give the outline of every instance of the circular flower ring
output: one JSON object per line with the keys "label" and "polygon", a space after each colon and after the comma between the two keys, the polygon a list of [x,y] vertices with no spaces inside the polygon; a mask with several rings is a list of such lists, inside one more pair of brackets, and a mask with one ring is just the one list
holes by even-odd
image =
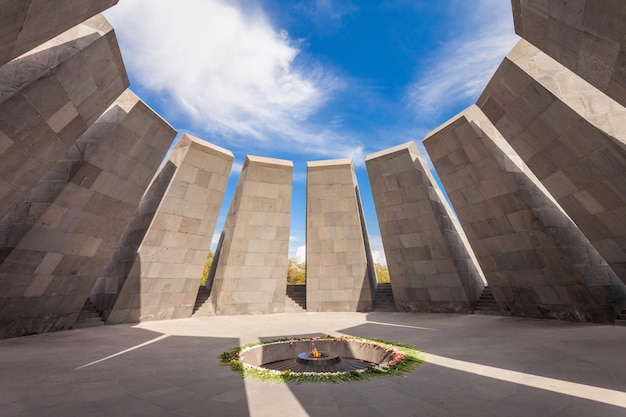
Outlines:
{"label": "circular flower ring", "polygon": [[[254,343],[234,348],[219,355],[222,365],[227,366],[239,373],[243,377],[252,377],[260,380],[278,383],[285,382],[297,383],[310,382],[337,382],[364,380],[380,376],[402,375],[413,370],[424,361],[422,353],[413,346],[397,344],[392,342],[348,336],[327,336],[318,338],[290,338]],[[318,344],[329,343],[358,344],[366,349],[378,351],[378,357],[382,360],[370,368],[343,372],[297,372],[290,370],[279,371],[266,368],[256,360],[246,360],[247,356],[255,357],[255,350],[261,347],[266,350],[272,345],[289,344],[294,349],[302,344],[312,342]],[[284,350],[290,346],[276,346]]]}

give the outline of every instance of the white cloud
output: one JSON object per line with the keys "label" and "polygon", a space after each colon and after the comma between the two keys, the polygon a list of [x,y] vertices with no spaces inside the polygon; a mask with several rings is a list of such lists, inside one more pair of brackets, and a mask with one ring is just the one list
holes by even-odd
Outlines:
{"label": "white cloud", "polygon": [[370,235],[369,238],[370,250],[372,257],[373,262],[378,263],[385,265],[387,264],[384,252],[382,240],[381,236],[377,235]]}
{"label": "white cloud", "polygon": [[305,262],[306,254],[306,245],[302,245],[302,246],[297,247],[295,256],[298,262],[300,263]]}
{"label": "white cloud", "polygon": [[320,20],[328,24],[328,21],[338,21],[344,16],[358,11],[358,7],[348,0],[315,0],[313,6],[313,13],[318,16]]}
{"label": "white cloud", "polygon": [[[291,148],[296,152],[320,154],[351,154],[358,143],[350,138],[342,138],[333,132],[326,132],[304,122],[317,111],[343,83],[339,78],[325,71],[320,65],[313,63],[298,67],[296,60],[300,53],[298,40],[291,39],[286,32],[275,29],[258,7],[239,7],[238,1],[218,0],[187,0],[180,2],[164,0],[126,0],[109,10],[107,16],[115,27],[127,67],[144,91],[160,96],[162,103],[172,102],[165,110],[174,114],[174,108],[179,108],[178,117],[187,117],[200,132],[229,139],[229,146],[255,146],[259,149],[274,149],[281,143],[297,143]],[[338,149],[328,144],[341,142],[348,144]]]}
{"label": "white cloud", "polygon": [[386,259],[383,251],[373,251],[371,252],[372,256],[373,262],[376,263],[383,265],[387,265]]}
{"label": "white cloud", "polygon": [[236,176],[240,175],[241,171],[243,167],[243,163],[241,162],[233,162],[232,168],[231,169],[230,176]]}
{"label": "white cloud", "polygon": [[457,28],[460,32],[453,39],[443,43],[433,58],[420,65],[428,68],[409,89],[408,96],[409,106],[415,113],[418,119],[424,120],[440,115],[456,105],[473,102],[480,94],[504,57],[519,39],[514,32],[512,15],[510,2],[499,0],[480,0],[476,2],[456,2],[451,6],[456,11],[455,15],[460,15]]}
{"label": "white cloud", "polygon": [[295,170],[293,174],[293,183],[306,184],[307,176],[307,174],[306,170]]}
{"label": "white cloud", "polygon": [[214,233],[212,237],[211,244],[210,246],[211,250],[215,251],[221,235],[221,233]]}

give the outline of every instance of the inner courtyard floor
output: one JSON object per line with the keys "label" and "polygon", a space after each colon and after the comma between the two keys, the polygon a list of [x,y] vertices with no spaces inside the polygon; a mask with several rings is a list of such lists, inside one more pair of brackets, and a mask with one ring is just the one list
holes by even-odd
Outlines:
{"label": "inner courtyard floor", "polygon": [[[206,317],[91,328],[38,335],[0,341],[0,416],[103,416],[159,417],[164,416],[309,416],[314,417],[357,416],[361,417],[406,416],[424,417],[505,416],[621,417],[626,415],[626,327],[493,316],[396,313],[313,313]],[[334,384],[275,384],[247,379],[220,365],[218,355],[230,348],[251,342],[294,336],[322,336],[329,334],[382,339],[415,346],[426,354],[426,363],[405,377],[378,378],[368,381]]]}

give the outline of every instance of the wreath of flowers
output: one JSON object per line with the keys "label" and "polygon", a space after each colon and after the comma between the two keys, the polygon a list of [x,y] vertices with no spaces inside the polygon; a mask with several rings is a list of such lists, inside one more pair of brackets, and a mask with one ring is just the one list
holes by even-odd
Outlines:
{"label": "wreath of flowers", "polygon": [[[219,355],[222,365],[229,367],[243,377],[251,377],[257,379],[276,383],[289,382],[293,383],[316,382],[331,382],[336,383],[348,381],[365,380],[375,377],[384,376],[402,375],[415,369],[424,361],[424,355],[413,346],[399,344],[377,339],[370,339],[348,336],[328,336],[317,338],[302,337],[282,339],[253,343],[231,349]],[[282,371],[269,369],[247,363],[243,358],[246,352],[259,346],[285,343],[304,342],[317,342],[320,341],[357,342],[363,344],[369,344],[385,350],[391,358],[386,362],[377,364],[371,368],[344,372],[296,372],[289,370]]]}

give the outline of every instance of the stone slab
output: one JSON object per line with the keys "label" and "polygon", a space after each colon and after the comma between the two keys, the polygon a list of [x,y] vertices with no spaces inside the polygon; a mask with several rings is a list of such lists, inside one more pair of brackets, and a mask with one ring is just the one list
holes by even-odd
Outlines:
{"label": "stone slab", "polygon": [[515,28],[516,33],[549,55],[554,59],[621,104],[626,106],[626,3],[621,0],[512,0]]}
{"label": "stone slab", "polygon": [[347,159],[339,160],[313,161],[307,163],[307,221],[306,244],[306,299],[307,311],[369,311],[373,309],[373,298],[376,282],[360,200],[357,181],[355,175],[352,160]]}
{"label": "stone slab", "polygon": [[413,141],[369,155],[366,159],[366,164],[384,246],[396,308],[401,311],[446,312],[471,312],[484,286],[484,282],[474,260],[469,245],[446,200]]}
{"label": "stone slab", "polygon": [[472,106],[428,136],[424,142],[471,244],[474,249],[493,295],[504,313],[519,316],[563,319],[577,321],[611,322],[626,299],[626,288],[602,257],[478,107]]}
{"label": "stone slab", "polygon": [[[113,29],[102,15],[98,15],[41,45],[0,68],[0,217],[4,216],[56,162],[59,158],[115,100],[128,87],[129,83]],[[15,4],[24,2],[2,2],[3,8],[5,4]]]}
{"label": "stone slab", "polygon": [[190,317],[198,291],[201,278],[234,159],[233,153],[185,133],[174,148],[142,200],[134,216],[117,246],[117,251],[103,272],[95,289],[97,304],[106,311],[106,323],[111,324]]}
{"label": "stone slab", "polygon": [[1,1],[0,6],[0,61],[0,66],[23,54],[47,41],[96,15],[118,3],[118,0],[74,0],[70,1],[64,0],[21,0],[19,1]]}
{"label": "stone slab", "polygon": [[175,135],[175,131],[128,89],[81,137],[42,178],[13,210],[0,221],[2,244],[0,263],[0,284],[4,290],[0,296],[0,336],[7,337],[65,329],[71,325],[87,299],[102,269],[113,253],[117,242]]}
{"label": "stone slab", "polygon": [[622,280],[626,282],[626,174],[626,108],[610,98],[531,44],[522,40],[512,49],[496,72],[479,99],[477,104],[529,167],[588,238]]}
{"label": "stone slab", "polygon": [[217,315],[281,313],[285,307],[292,187],[293,164],[289,161],[258,157],[248,155],[245,160],[223,229],[221,243],[217,249],[211,273],[213,279],[209,301]]}

